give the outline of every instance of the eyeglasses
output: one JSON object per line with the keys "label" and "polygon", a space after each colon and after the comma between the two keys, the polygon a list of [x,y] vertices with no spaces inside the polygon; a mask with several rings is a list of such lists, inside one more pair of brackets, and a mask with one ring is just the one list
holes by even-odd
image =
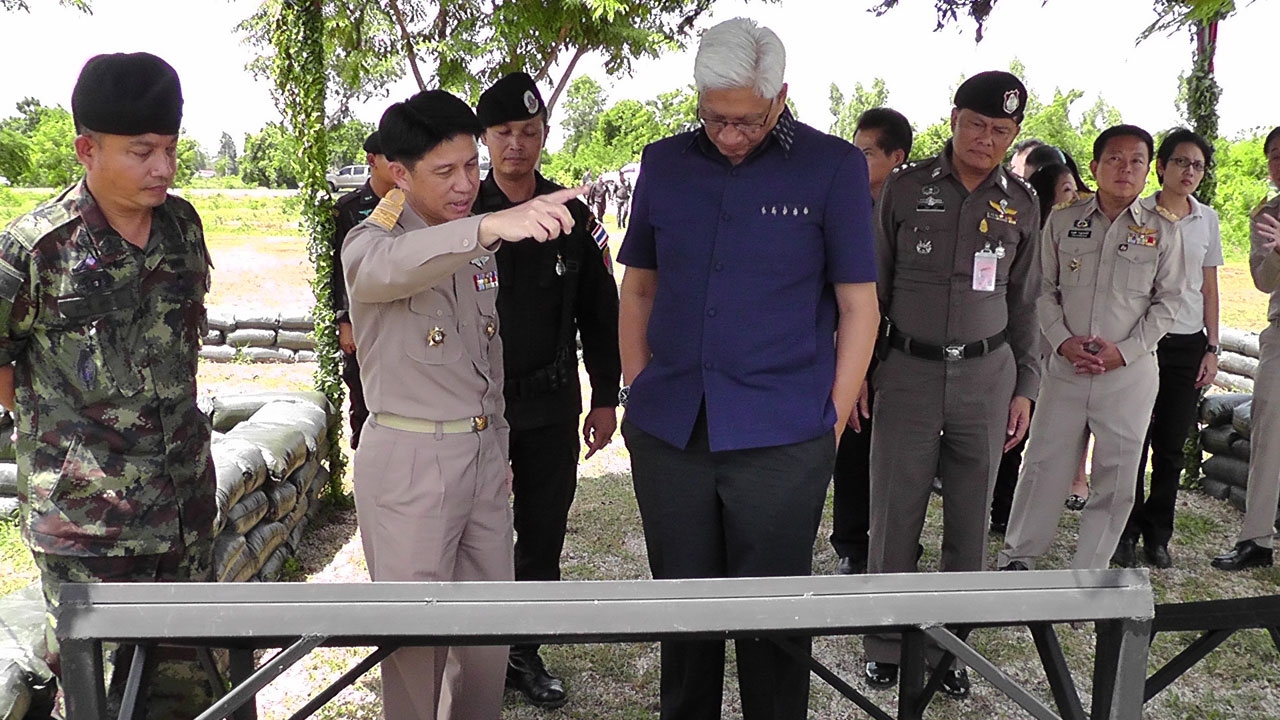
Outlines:
{"label": "eyeglasses", "polygon": [[752,136],[762,133],[768,124],[768,118],[756,122],[740,121],[731,121],[707,118],[699,114],[699,120],[709,135],[718,135],[726,129],[731,127],[743,135]]}
{"label": "eyeglasses", "polygon": [[1170,161],[1179,168],[1184,169],[1190,168],[1197,172],[1203,172],[1207,169],[1208,165],[1204,162],[1198,160],[1194,161],[1188,158],[1179,156],[1170,157]]}

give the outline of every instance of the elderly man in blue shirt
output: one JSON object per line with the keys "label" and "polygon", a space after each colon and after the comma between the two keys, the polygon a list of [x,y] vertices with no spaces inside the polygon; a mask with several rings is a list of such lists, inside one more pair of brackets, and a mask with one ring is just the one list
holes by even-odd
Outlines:
{"label": "elderly man in blue shirt", "polygon": [[[648,145],[634,193],[632,220],[618,258],[628,268],[622,285],[619,329],[626,412],[623,427],[654,578],[807,576],[839,436],[852,410],[871,355],[878,319],[870,194],[865,156],[855,146],[797,122],[786,107],[785,50],[774,32],[741,18],[719,24],[703,34],[694,68],[701,128]],[[809,669],[769,641],[745,640],[735,645],[745,720],[807,717]],[[725,643],[713,640],[665,642],[662,647],[661,718],[720,718]]]}

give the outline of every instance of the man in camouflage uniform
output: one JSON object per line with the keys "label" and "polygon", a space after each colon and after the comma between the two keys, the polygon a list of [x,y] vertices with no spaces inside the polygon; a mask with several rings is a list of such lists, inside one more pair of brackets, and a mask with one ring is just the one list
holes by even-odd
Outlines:
{"label": "man in camouflage uniform", "polygon": [[[205,323],[204,297],[209,281],[209,263],[200,220],[189,203],[166,193],[174,177],[182,98],[176,71],[157,56],[140,53],[96,56],[85,64],[72,96],[77,158],[86,169],[85,178],[0,232],[0,402],[15,409],[22,529],[40,573],[49,614],[48,661],[58,674],[58,646],[53,632],[60,585],[69,582],[146,582],[208,579],[216,505],[208,420],[196,407],[197,352]],[[209,700],[198,664],[173,652],[162,654],[151,688],[148,718],[192,718]],[[115,701],[123,685],[123,651],[111,682]]]}

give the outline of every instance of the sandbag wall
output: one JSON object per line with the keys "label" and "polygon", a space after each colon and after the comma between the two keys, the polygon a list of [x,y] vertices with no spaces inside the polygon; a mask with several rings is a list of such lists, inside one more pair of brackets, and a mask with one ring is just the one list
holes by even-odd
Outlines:
{"label": "sandbag wall", "polygon": [[215,431],[212,450],[216,473],[218,514],[215,526],[214,576],[219,581],[277,580],[287,559],[297,550],[308,524],[320,509],[319,495],[330,480],[327,458],[329,453],[328,429],[340,419],[322,393],[268,393],[211,399],[207,408]]}
{"label": "sandbag wall", "polygon": [[1223,329],[1220,334],[1223,351],[1219,362],[1219,372],[1214,384],[1231,392],[1208,395],[1201,404],[1200,419],[1203,427],[1200,433],[1200,446],[1206,455],[1201,464],[1201,488],[1210,496],[1227,500],[1240,510],[1244,510],[1247,491],[1251,430],[1252,391],[1258,364],[1259,346],[1257,334],[1231,329]]}
{"label": "sandbag wall", "polygon": [[314,324],[311,315],[305,311],[276,313],[267,312],[239,311],[232,312],[210,307],[208,314],[208,332],[204,338],[200,357],[211,361],[222,362],[245,359],[255,362],[312,362],[316,360],[314,339],[312,335]]}

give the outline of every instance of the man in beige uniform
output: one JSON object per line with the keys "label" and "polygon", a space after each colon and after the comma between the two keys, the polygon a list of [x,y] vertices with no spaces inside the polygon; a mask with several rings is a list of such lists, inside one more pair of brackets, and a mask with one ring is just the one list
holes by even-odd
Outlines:
{"label": "man in beige uniform", "polygon": [[[1280,403],[1275,402],[1280,391],[1280,366],[1280,304],[1280,196],[1265,202],[1254,211],[1251,226],[1250,268],[1256,289],[1270,294],[1268,316],[1269,324],[1260,335],[1260,355],[1252,401],[1252,437],[1272,439],[1280,427]],[[1280,494],[1280,442],[1255,441],[1251,445],[1251,450],[1244,523],[1232,550],[1213,559],[1212,567],[1232,571],[1273,565],[1273,538]],[[1280,126],[1270,132],[1263,144],[1272,183],[1280,183]]]}
{"label": "man in beige uniform", "polygon": [[[363,383],[371,415],[354,459],[354,478],[358,520],[367,564],[373,581],[497,581],[513,579],[512,523],[502,382],[501,343],[495,301],[498,280],[493,254],[501,240],[548,240],[572,229],[573,220],[564,204],[578,189],[546,195],[505,211],[468,218],[480,184],[476,140],[482,129],[468,104],[444,91],[423,92],[388,109],[380,122],[380,138],[397,184],[372,214],[345,238],[342,255]],[[494,720],[500,716],[507,647],[404,648],[382,663],[383,706],[386,720]]]}
{"label": "man in beige uniform", "polygon": [[1153,153],[1153,140],[1146,131],[1127,124],[1106,129],[1095,141],[1091,169],[1100,186],[1096,195],[1055,210],[1045,227],[1041,255],[1043,274],[1038,310],[1042,331],[1054,353],[1048,358],[1023,469],[1015,494],[1000,564],[1003,569],[1032,569],[1036,558],[1048,551],[1090,432],[1095,438],[1089,501],[1082,512],[1073,569],[1105,569],[1116,548],[1133,504],[1139,457],[1158,388],[1157,344],[1172,325],[1187,287],[1185,262],[1175,216],[1138,203]]}

